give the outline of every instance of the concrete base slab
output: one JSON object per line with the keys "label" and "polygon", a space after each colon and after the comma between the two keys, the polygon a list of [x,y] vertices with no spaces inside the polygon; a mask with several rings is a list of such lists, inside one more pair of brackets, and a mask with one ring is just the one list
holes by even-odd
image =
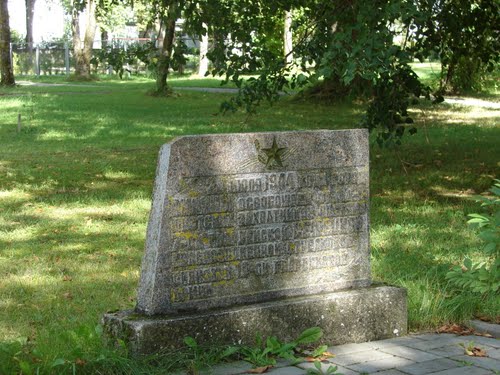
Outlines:
{"label": "concrete base slab", "polygon": [[371,341],[400,336],[407,334],[407,295],[405,289],[388,286],[372,286],[372,287],[341,291],[332,293],[295,298],[188,315],[176,316],[144,316],[131,311],[104,314],[103,321],[105,335],[111,342],[121,339],[126,343],[131,353],[135,355],[142,355],[185,346],[183,340],[185,336],[193,336],[199,344],[254,344],[256,333],[266,336],[276,336],[283,341],[291,341],[299,336],[305,329],[317,326],[323,330],[322,343],[339,344]]}

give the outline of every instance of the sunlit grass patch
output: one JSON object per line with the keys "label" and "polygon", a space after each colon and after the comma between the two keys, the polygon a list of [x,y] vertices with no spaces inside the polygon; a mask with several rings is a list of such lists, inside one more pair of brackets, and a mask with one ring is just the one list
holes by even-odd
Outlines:
{"label": "sunlit grass patch", "polygon": [[500,109],[487,108],[483,108],[475,106],[470,106],[444,103],[436,105],[429,105],[425,103],[419,108],[411,109],[409,112],[414,115],[417,121],[417,124],[433,124],[438,123],[442,125],[455,125],[478,126],[484,126],[495,127],[499,125]]}
{"label": "sunlit grass patch", "polygon": [[[32,196],[28,193],[24,191],[18,189],[14,189],[12,190],[8,190],[0,191],[0,199],[5,202],[10,201],[24,201],[29,200]],[[1,169],[1,165],[0,163],[0,167]]]}

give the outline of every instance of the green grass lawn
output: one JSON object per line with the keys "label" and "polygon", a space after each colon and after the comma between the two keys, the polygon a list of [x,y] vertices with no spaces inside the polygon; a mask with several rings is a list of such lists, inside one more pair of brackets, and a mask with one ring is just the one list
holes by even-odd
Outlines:
{"label": "green grass lawn", "polygon": [[[229,95],[186,91],[172,98],[153,98],[144,94],[153,84],[145,80],[104,81],[74,86],[40,87],[22,87],[0,90],[0,363],[7,363],[5,371],[24,366],[41,367],[43,373],[71,372],[72,367],[92,373],[89,366],[107,360],[97,327],[103,312],[134,307],[157,155],[160,145],[179,135],[214,133],[353,128],[357,126],[365,108],[362,104],[314,105],[285,99],[274,106],[262,108],[258,115],[250,117],[243,113],[222,116],[217,113],[219,105]],[[409,321],[411,330],[430,329],[447,322],[462,322],[476,315],[496,317],[500,314],[499,298],[483,299],[449,286],[444,276],[452,264],[460,264],[465,256],[483,260],[479,239],[466,224],[468,213],[481,211],[471,196],[487,190],[498,173],[500,165],[498,111],[477,108],[423,103],[413,110],[419,132],[408,138],[399,150],[381,149],[371,142],[371,238],[373,279],[407,287],[409,292]],[[199,86],[205,81],[179,80],[172,85]],[[18,113],[22,114],[23,128],[19,135],[16,131]]]}

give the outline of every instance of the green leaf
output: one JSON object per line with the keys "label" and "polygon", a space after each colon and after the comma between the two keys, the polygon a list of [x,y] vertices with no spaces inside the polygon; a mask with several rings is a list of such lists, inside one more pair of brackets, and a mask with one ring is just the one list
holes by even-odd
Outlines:
{"label": "green leaf", "polygon": [[226,348],[222,354],[221,355],[221,359],[224,358],[231,356],[239,351],[239,347],[235,346],[231,346],[227,348]]}
{"label": "green leaf", "polygon": [[298,344],[305,344],[314,342],[318,340],[323,334],[321,328],[317,327],[314,327],[304,330],[299,337],[295,342]]}
{"label": "green leaf", "polygon": [[303,75],[305,74],[302,74],[302,73],[297,76],[297,83],[302,85],[303,84],[308,80],[307,76]]}
{"label": "green leaf", "polygon": [[496,231],[494,230],[484,229],[478,235],[478,237],[482,240],[486,242],[494,242],[498,239],[498,235]]}
{"label": "green leaf", "polygon": [[465,258],[464,261],[464,266],[469,270],[471,270],[473,265],[472,266],[472,262],[471,259],[467,258]]}
{"label": "green leaf", "polygon": [[103,327],[99,324],[95,326],[95,331],[98,336],[101,337],[103,333]]}
{"label": "green leaf", "polygon": [[30,364],[26,361],[19,361],[19,366],[21,370],[23,375],[29,375],[33,374],[33,370]]}
{"label": "green leaf", "polygon": [[281,345],[281,344],[275,336],[271,336],[273,337],[268,337],[266,341],[266,346],[272,350],[274,352],[280,349]]}
{"label": "green leaf", "polygon": [[189,347],[193,349],[197,347],[198,346],[196,341],[193,337],[189,336],[185,336],[183,342]]}
{"label": "green leaf", "polygon": [[468,216],[474,218],[481,218],[487,220],[487,218],[483,215],[475,213],[471,213],[473,214],[469,214]]}
{"label": "green leaf", "polygon": [[297,346],[296,343],[292,342],[293,343],[287,343],[282,345],[275,351],[273,352],[281,356],[287,355],[287,353],[291,353],[293,349]]}
{"label": "green leaf", "polygon": [[488,222],[488,219],[483,217],[476,217],[478,218],[474,218],[467,221],[470,224],[479,223],[483,223]]}
{"label": "green leaf", "polygon": [[312,354],[312,357],[317,357],[323,354],[327,349],[328,348],[327,345],[322,345],[315,349]]}
{"label": "green leaf", "polygon": [[500,187],[494,186],[489,190],[497,196],[500,196]]}
{"label": "green leaf", "polygon": [[489,242],[484,248],[484,251],[488,254],[494,254],[496,250],[497,244],[493,242]]}
{"label": "green leaf", "polygon": [[117,339],[116,341],[118,345],[121,349],[127,350],[127,346],[124,340],[120,339]]}
{"label": "green leaf", "polygon": [[55,360],[54,361],[51,366],[52,368],[66,364],[66,360],[62,358],[59,358]]}

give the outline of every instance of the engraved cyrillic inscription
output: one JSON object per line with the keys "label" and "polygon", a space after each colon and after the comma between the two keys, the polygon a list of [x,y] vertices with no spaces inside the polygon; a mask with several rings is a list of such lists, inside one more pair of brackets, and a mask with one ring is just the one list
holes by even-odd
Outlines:
{"label": "engraved cyrillic inscription", "polygon": [[329,281],[351,263],[359,258],[359,232],[367,230],[367,181],[361,174],[359,168],[330,169],[268,173],[256,175],[249,174],[183,178],[181,182],[182,188],[178,194],[168,198],[170,216],[169,223],[172,246],[172,265],[171,284],[180,288],[175,294],[175,301],[191,301],[217,295],[219,289],[228,290],[228,286],[240,292],[238,288],[251,283],[251,279],[268,277],[279,274],[308,273],[330,270],[330,277],[322,276],[322,281]]}

